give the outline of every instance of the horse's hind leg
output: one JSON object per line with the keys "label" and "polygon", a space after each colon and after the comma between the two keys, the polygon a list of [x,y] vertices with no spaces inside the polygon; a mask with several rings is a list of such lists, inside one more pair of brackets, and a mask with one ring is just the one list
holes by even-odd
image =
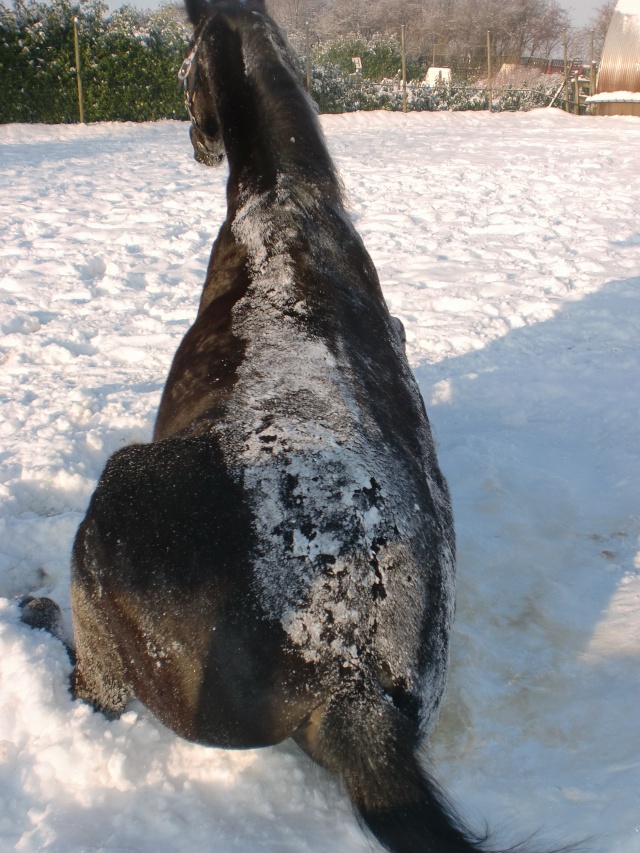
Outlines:
{"label": "horse's hind leg", "polygon": [[76,585],[72,586],[72,607],[76,648],[76,665],[71,677],[72,695],[86,702],[102,713],[109,719],[117,718],[125,709],[129,692],[126,682],[122,660],[112,637],[92,599],[91,594],[81,586]]}
{"label": "horse's hind leg", "polygon": [[43,629],[62,642],[74,667],[70,680],[71,691],[74,698],[81,698],[111,719],[120,715],[126,706],[127,692],[123,685],[122,670],[119,658],[112,649],[112,645],[100,630],[97,623],[91,622],[86,631],[81,620],[74,618],[76,629],[76,639],[81,638],[76,650],[70,646],[65,637],[60,606],[50,598],[27,596],[20,601],[21,621],[35,629]]}
{"label": "horse's hind leg", "polygon": [[75,667],[71,677],[71,688],[73,697],[84,701],[109,719],[116,719],[124,712],[127,703],[128,693],[121,680],[116,666],[116,662],[102,651],[99,661],[89,656],[85,656]]}

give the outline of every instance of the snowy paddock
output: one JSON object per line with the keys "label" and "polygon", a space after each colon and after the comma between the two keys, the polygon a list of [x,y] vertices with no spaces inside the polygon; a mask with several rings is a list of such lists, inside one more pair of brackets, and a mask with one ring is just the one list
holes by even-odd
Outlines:
{"label": "snowy paddock", "polygon": [[[459,545],[458,609],[448,695],[429,753],[436,775],[477,828],[486,819],[504,846],[539,830],[534,846],[586,838],[593,853],[639,853],[640,830],[640,119],[579,117],[543,110],[527,114],[358,114],[323,118],[323,126],[345,183],[349,209],[375,261],[390,308],[406,324],[409,359],[419,381],[453,497]],[[126,443],[149,440],[160,393],[174,350],[195,314],[212,240],[224,215],[225,170],[209,170],[192,161],[186,123],[76,127],[2,126],[0,139],[0,850],[121,853],[268,851],[272,853],[366,853],[374,845],[362,834],[339,787],[290,743],[262,751],[232,752],[202,748],[179,740],[134,702],[120,721],[108,722],[67,693],[68,663],[60,643],[19,623],[16,597],[28,593],[52,595],[69,618],[69,553],[73,536],[107,456]]]}

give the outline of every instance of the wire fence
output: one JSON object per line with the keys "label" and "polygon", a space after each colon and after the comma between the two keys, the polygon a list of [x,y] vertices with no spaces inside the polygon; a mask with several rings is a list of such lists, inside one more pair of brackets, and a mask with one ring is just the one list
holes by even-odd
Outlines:
{"label": "wire fence", "polygon": [[400,28],[403,37],[378,37],[368,42],[356,35],[344,36],[328,45],[319,42],[314,45],[300,33],[291,34],[291,41],[297,51],[301,66],[306,68],[307,87],[323,112],[343,112],[380,109],[409,111],[468,110],[514,111],[553,106],[578,114],[587,114],[589,110],[585,102],[589,95],[595,94],[597,66],[592,57],[589,65],[569,58],[565,41],[563,59],[535,58],[517,59],[493,55],[491,35],[488,31],[485,57],[433,56],[431,65],[421,66],[407,58],[404,52],[404,28]]}

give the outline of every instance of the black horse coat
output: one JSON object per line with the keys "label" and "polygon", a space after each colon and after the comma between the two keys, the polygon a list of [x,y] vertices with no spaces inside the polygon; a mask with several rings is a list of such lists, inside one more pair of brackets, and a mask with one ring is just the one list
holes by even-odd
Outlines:
{"label": "black horse coat", "polygon": [[[126,448],[110,459],[77,538],[73,575],[75,634],[82,634],[83,610],[89,606],[91,629],[106,619],[105,633],[118,639],[113,651],[125,690],[139,696],[164,722],[189,738],[220,746],[253,746],[280,741],[330,696],[355,683],[386,696],[426,730],[443,692],[453,602],[453,531],[446,487],[438,469],[425,409],[383,298],[373,264],[337,198],[297,187],[295,176],[232,207],[214,247],[198,316],[176,353],[159,410],[153,444]],[[99,582],[110,603],[97,614],[87,594]]]}

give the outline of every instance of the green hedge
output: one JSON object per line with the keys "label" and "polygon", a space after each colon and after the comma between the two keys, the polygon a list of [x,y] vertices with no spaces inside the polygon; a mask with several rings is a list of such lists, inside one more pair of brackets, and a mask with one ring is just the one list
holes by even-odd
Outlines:
{"label": "green hedge", "polygon": [[[385,110],[399,111],[403,109],[403,94],[401,85],[397,79],[376,82],[361,78],[349,79],[328,73],[324,68],[322,73],[314,73],[312,80],[312,95],[323,113],[339,113],[356,111]],[[407,111],[468,111],[489,110],[489,89],[479,88],[466,83],[444,84],[428,87],[417,80],[407,83]],[[529,89],[516,89],[512,87],[493,91],[492,106],[494,112],[511,111],[524,111],[549,105],[553,92],[542,86]]]}
{"label": "green hedge", "polygon": [[99,0],[82,0],[74,6],[66,0],[54,0],[49,4],[17,0],[12,10],[0,7],[0,122],[76,122],[79,116],[73,30],[74,17],[78,18],[84,114],[87,121],[123,120],[146,121],[162,118],[186,118],[182,91],[176,77],[190,37],[190,29],[172,20],[168,8],[153,15],[145,15],[125,6],[105,21],[106,6]]}

